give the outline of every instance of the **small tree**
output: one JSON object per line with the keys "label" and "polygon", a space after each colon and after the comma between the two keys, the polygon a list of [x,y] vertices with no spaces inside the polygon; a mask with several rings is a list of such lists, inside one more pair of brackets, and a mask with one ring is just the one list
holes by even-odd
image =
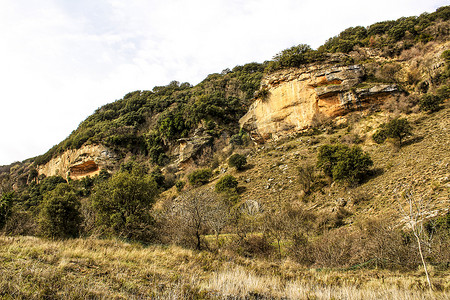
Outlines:
{"label": "small tree", "polygon": [[80,203],[72,187],[66,183],[60,183],[55,189],[45,194],[43,202],[41,205],[39,220],[40,229],[43,236],[54,238],[65,238],[76,237],[79,233],[80,223],[81,225]]}
{"label": "small tree", "polygon": [[405,137],[412,134],[412,128],[407,119],[405,118],[396,118],[387,123],[381,124],[379,128],[372,137],[375,142],[379,144],[383,143],[388,137],[399,141],[399,145],[401,146],[403,141]]}
{"label": "small tree", "polygon": [[401,147],[402,141],[406,136],[413,134],[412,133],[412,128],[406,118],[395,118],[388,123],[386,124],[386,128],[387,136],[398,140]]}
{"label": "small tree", "polygon": [[238,154],[234,154],[230,157],[228,162],[231,167],[235,167],[238,170],[242,171],[247,163],[247,160],[245,156]]}
{"label": "small tree", "polygon": [[373,162],[368,154],[362,151],[361,147],[355,146],[351,148],[345,145],[324,145],[319,148],[317,167],[321,169],[328,176],[337,181],[346,181],[350,183],[355,183],[361,180],[364,175],[368,172],[369,167],[373,165]]}
{"label": "small tree", "polygon": [[181,218],[182,222],[178,223],[185,228],[177,228],[178,232],[183,232],[189,237],[194,239],[195,248],[198,250],[202,250],[202,236],[208,229],[212,229],[215,232],[217,244],[220,232],[229,220],[228,208],[222,198],[210,188],[202,188],[204,187],[189,191],[184,193],[176,200],[179,204],[175,206],[175,215]]}
{"label": "small tree", "polygon": [[264,218],[263,227],[266,234],[276,240],[278,251],[279,257],[281,260],[281,241],[286,237],[288,224],[289,220],[288,220],[286,212],[283,207],[281,203],[279,198],[268,206],[264,214]]}
{"label": "small tree", "polygon": [[176,181],[175,185],[178,192],[181,192],[185,185],[186,184],[185,181],[179,180],[177,181]]}
{"label": "small tree", "polygon": [[37,170],[34,168],[32,168],[29,173],[28,178],[28,182],[36,181],[34,182],[36,182],[38,175],[39,175]]}
{"label": "small tree", "polygon": [[387,134],[385,129],[384,126],[380,126],[380,128],[373,134],[372,139],[378,144],[382,144],[387,138]]}
{"label": "small tree", "polygon": [[158,190],[157,184],[151,176],[145,173],[143,168],[134,168],[130,171],[126,170],[116,173],[107,181],[101,183],[95,187],[91,199],[93,206],[97,212],[97,221],[99,225],[104,227],[105,231],[118,236],[142,240],[147,240],[151,231],[152,217],[150,212],[155,200]]}

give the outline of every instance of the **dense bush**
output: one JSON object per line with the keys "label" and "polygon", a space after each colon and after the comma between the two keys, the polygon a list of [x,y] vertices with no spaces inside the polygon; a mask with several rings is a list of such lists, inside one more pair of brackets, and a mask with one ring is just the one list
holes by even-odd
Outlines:
{"label": "dense bush", "polygon": [[33,182],[29,185],[27,189],[21,193],[19,200],[25,209],[37,210],[38,206],[43,200],[45,194],[50,191],[54,190],[59,184],[63,183],[67,183],[65,179],[60,176],[51,176],[43,178],[37,185]]}
{"label": "dense bush", "polygon": [[80,203],[73,188],[68,183],[61,183],[53,190],[44,195],[44,200],[40,207],[39,222],[41,234],[44,236],[54,238],[65,238],[76,237],[79,233],[80,226],[82,221],[79,209],[80,209]]}
{"label": "dense bush", "polygon": [[[270,61],[265,71],[272,72],[281,69],[293,67],[299,67],[308,63],[319,61],[323,59],[323,57],[321,53],[312,49],[309,45],[301,44],[284,50],[274,56],[273,61]],[[267,96],[265,90],[261,96]]]}
{"label": "dense bush", "polygon": [[419,107],[420,105],[421,110],[429,112],[434,112],[439,110],[440,109],[444,99],[443,98],[433,94],[426,94],[421,97],[421,98],[419,102]]}
{"label": "dense bush", "polygon": [[238,187],[238,182],[236,178],[234,176],[230,175],[226,175],[219,179],[220,180],[216,183],[215,188],[216,192],[232,192],[236,191],[237,185]]}
{"label": "dense bush", "polygon": [[347,53],[351,51],[355,45],[363,45],[363,41],[367,36],[367,29],[361,26],[351,27],[347,29],[342,32],[337,36],[329,39],[323,46],[319,49],[323,51],[336,52],[340,52]]}
{"label": "dense bush", "polygon": [[14,193],[12,192],[6,192],[1,195],[0,200],[0,229],[2,229],[11,213],[12,204],[13,204]]}
{"label": "dense bush", "polygon": [[211,179],[212,173],[211,169],[207,168],[203,169],[199,169],[194,171],[188,175],[188,179],[190,184],[194,186],[198,186],[203,185],[209,182],[210,177]]}
{"label": "dense bush", "polygon": [[229,158],[228,162],[231,167],[235,167],[238,170],[243,170],[245,167],[247,163],[247,158],[243,155],[238,154],[234,154]]}
{"label": "dense bush", "polygon": [[185,185],[186,184],[185,181],[179,180],[177,182],[176,180],[175,186],[178,192],[181,192]]}
{"label": "dense bush", "polygon": [[386,130],[382,127],[384,126],[380,126],[380,128],[376,130],[376,132],[372,135],[372,139],[378,144],[382,144],[387,139],[387,135]]}
{"label": "dense bush", "polygon": [[152,218],[150,212],[155,200],[158,191],[157,184],[151,176],[145,173],[144,168],[135,167],[130,171],[126,170],[116,173],[108,180],[101,183],[95,187],[91,197],[92,204],[96,212],[98,225],[102,226],[106,234],[139,240],[148,241],[152,236]]}
{"label": "dense bush", "polygon": [[250,235],[241,240],[237,244],[237,252],[245,257],[253,258],[256,257],[267,257],[274,253],[274,247],[271,243],[266,236]]}
{"label": "dense bush", "polygon": [[321,169],[326,175],[337,181],[346,181],[350,183],[355,183],[361,180],[368,171],[369,167],[373,165],[373,162],[368,154],[362,151],[360,147],[354,146],[351,148],[345,145],[324,145],[319,148],[319,152],[317,160],[317,167]]}
{"label": "dense bush", "polygon": [[434,35],[430,32],[430,28],[438,22],[449,20],[450,5],[437,9],[435,13],[427,14],[423,14],[418,17],[402,17],[396,20],[379,22],[371,25],[366,28],[360,26],[347,28],[338,35],[327,40],[323,46],[319,47],[319,51],[326,52],[337,52],[348,53],[356,48],[354,46],[362,46],[383,49],[384,53],[391,56],[400,54],[401,51],[410,47],[415,43],[422,42],[426,42],[446,37],[445,31],[437,31]]}
{"label": "dense bush", "polygon": [[231,135],[230,142],[231,144],[238,145],[243,145],[243,143],[242,136],[240,134],[236,134],[232,136]]}

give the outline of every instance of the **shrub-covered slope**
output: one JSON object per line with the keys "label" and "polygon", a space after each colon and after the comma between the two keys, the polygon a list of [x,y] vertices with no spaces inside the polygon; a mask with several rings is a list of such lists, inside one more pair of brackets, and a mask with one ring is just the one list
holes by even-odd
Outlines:
{"label": "shrub-covered slope", "polygon": [[77,149],[85,143],[100,143],[119,151],[145,155],[149,154],[153,162],[163,166],[167,160],[165,152],[173,141],[180,138],[189,136],[201,123],[215,135],[223,130],[233,133],[238,131],[238,120],[246,112],[254,93],[259,87],[264,66],[257,63],[251,63],[243,66],[238,66],[230,70],[225,70],[220,74],[212,74],[195,87],[187,83],[172,82],[166,86],[155,87],[150,91],[137,91],[129,93],[121,99],[100,108],[79,125],[77,129],[66,139],[43,155],[36,158],[35,163],[39,165],[47,162],[54,156],[59,154],[68,149]]}
{"label": "shrub-covered slope", "polygon": [[[45,164],[53,157],[68,149],[78,149],[85,143],[101,143],[120,151],[138,154],[150,155],[153,162],[162,165],[168,162],[167,151],[174,140],[191,135],[200,123],[213,133],[217,134],[224,130],[235,133],[239,130],[237,121],[247,110],[260,84],[264,72],[270,72],[279,69],[299,66],[329,59],[329,53],[341,52],[352,54],[339,63],[348,64],[367,59],[358,49],[366,48],[366,53],[372,50],[382,57],[388,59],[400,56],[416,46],[431,42],[448,42],[449,30],[450,7],[441,7],[435,13],[376,23],[366,28],[361,26],[349,28],[329,40],[317,50],[313,50],[308,46],[303,44],[282,51],[269,61],[262,64],[251,63],[218,73],[209,75],[204,81],[195,86],[185,83],[172,82],[166,86],[155,87],[150,91],[137,91],[129,93],[121,99],[102,107],[80,124],[78,128],[66,139],[35,160],[36,165]],[[367,81],[398,82],[401,74],[395,74],[401,69],[400,62],[395,63],[388,61],[381,67],[378,61],[367,66]],[[420,83],[422,89],[429,90],[430,80],[421,81],[420,74],[410,73],[405,88],[413,89]],[[441,74],[432,78],[431,86],[445,82],[450,74]],[[374,67],[380,70],[369,70]]]}

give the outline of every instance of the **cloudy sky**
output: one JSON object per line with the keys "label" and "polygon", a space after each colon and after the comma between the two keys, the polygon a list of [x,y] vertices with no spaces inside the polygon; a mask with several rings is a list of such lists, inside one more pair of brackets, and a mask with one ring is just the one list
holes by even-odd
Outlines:
{"label": "cloudy sky", "polygon": [[42,154],[69,135],[82,121],[99,107],[122,97],[128,92],[138,90],[149,90],[158,85],[165,85],[173,80],[197,84],[209,74],[254,61],[261,62],[271,59],[278,51],[304,42],[316,48],[345,28],[360,25],[366,26],[378,21],[396,19],[402,16],[419,15],[423,12],[434,12],[438,7],[449,4],[447,0],[382,0],[374,1],[352,0],[333,1],[297,0],[103,0],[0,0],[0,166]]}

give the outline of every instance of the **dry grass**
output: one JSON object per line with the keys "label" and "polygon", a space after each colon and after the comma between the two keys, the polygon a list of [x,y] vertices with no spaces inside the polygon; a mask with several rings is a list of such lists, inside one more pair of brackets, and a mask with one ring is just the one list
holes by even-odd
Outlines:
{"label": "dry grass", "polygon": [[[384,282],[378,278],[370,280],[363,284],[358,277],[341,281],[339,273],[333,272],[330,274],[319,274],[312,272],[304,279],[302,278],[294,280],[283,281],[280,277],[272,276],[259,276],[240,268],[217,273],[211,278],[205,288],[219,291],[223,294],[229,296],[237,296],[244,298],[249,295],[258,295],[268,297],[294,299],[439,299],[447,299],[450,295],[445,292],[431,294],[423,291],[417,290],[417,286],[424,287],[426,282],[418,281],[414,282],[413,278],[403,277],[395,280],[389,279]],[[335,281],[335,283],[328,284],[327,281]]]}
{"label": "dry grass", "polygon": [[450,275],[436,272],[433,279],[439,290],[430,295],[426,290],[425,279],[420,271],[407,274],[376,270],[343,271],[323,270],[306,270],[290,261],[276,263],[255,259],[251,260],[224,254],[214,254],[207,252],[196,252],[173,246],[145,246],[113,240],[79,239],[60,241],[52,241],[29,237],[1,237],[0,238],[0,299],[282,299],[439,299],[449,298],[450,285]]}

